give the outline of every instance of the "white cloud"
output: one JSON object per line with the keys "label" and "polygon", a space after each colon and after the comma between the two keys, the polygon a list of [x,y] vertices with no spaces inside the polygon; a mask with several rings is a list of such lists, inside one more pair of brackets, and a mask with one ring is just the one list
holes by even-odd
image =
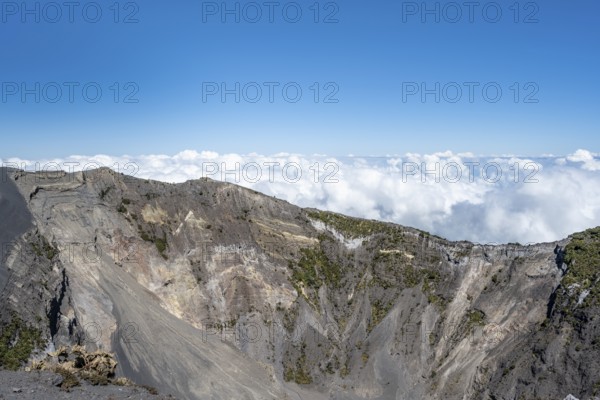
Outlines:
{"label": "white cloud", "polygon": [[78,170],[106,166],[130,175],[170,182],[181,182],[206,176],[213,179],[230,181],[291,202],[300,206],[324,209],[355,216],[390,221],[419,228],[455,240],[468,240],[484,243],[520,242],[525,243],[559,240],[574,232],[600,225],[600,158],[585,149],[563,157],[519,158],[514,156],[487,158],[476,157],[469,153],[456,154],[445,152],[428,155],[412,154],[389,157],[362,157],[350,156],[335,158],[320,155],[306,156],[284,153],[269,156],[257,155],[223,154],[207,151],[186,150],[173,156],[161,155],[127,156],[73,156],[63,159],[33,160],[12,159],[2,160],[3,164],[31,170],[55,169]]}
{"label": "white cloud", "polygon": [[595,157],[599,156],[590,152],[586,150],[579,149],[573,154],[567,157],[567,160],[573,162],[578,163],[576,162],[582,163],[583,168],[591,171],[595,171],[600,170],[600,161]]}

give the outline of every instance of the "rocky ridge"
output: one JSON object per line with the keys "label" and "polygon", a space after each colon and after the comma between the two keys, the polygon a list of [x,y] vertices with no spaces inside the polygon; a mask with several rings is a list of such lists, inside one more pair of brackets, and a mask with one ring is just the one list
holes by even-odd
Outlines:
{"label": "rocky ridge", "polygon": [[116,353],[117,374],[181,398],[242,399],[562,399],[569,395],[588,400],[600,391],[598,304],[599,228],[554,243],[491,245],[449,241],[412,228],[298,207],[241,187],[204,179],[177,185],[141,180],[102,169],[80,173],[30,173],[4,169],[2,192],[12,212],[4,213],[3,226],[19,220],[22,228],[3,238],[1,318],[6,346],[0,348],[0,363],[8,367],[20,366],[62,346],[82,345],[88,350]]}

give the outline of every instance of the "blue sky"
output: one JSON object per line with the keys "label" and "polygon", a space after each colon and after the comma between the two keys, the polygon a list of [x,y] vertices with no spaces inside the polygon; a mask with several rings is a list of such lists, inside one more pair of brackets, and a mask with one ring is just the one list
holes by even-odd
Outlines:
{"label": "blue sky", "polygon": [[[262,3],[240,2],[239,24],[234,14],[221,15],[223,5],[235,11],[236,1],[208,2],[179,0],[175,2],[117,2],[119,14],[110,2],[80,2],[70,23],[69,9],[61,5],[61,16],[46,2],[39,3],[39,15],[24,13],[23,6],[35,11],[36,2],[3,2],[0,18],[0,129],[3,139],[0,157],[62,157],[73,154],[174,154],[185,149],[270,154],[280,152],[375,155],[434,152],[447,150],[480,154],[569,154],[580,148],[600,152],[599,73],[600,5],[599,1],[477,2],[472,19],[462,2],[424,2],[430,10],[439,5],[439,14],[423,14],[422,2],[381,1],[293,2],[280,1],[270,22],[269,8]],[[239,82],[239,104],[232,93],[221,99],[221,83],[233,90]],[[256,3],[263,13],[256,23],[248,21],[256,17]],[[302,98],[292,103],[296,88],[302,89]],[[292,23],[297,8],[303,10],[298,22]],[[421,97],[422,84],[433,92]],[[102,89],[102,96],[94,103],[96,88]],[[269,101],[269,86],[274,88],[273,102]],[[461,5],[462,18],[456,14],[456,3]],[[469,98],[469,87],[474,88],[472,103]],[[257,97],[256,86],[262,89],[262,97]],[[69,86],[73,91],[72,103],[69,98]]]}

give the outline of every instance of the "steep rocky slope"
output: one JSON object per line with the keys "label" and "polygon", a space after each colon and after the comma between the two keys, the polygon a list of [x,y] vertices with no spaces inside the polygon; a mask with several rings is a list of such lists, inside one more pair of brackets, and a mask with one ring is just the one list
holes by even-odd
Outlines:
{"label": "steep rocky slope", "polygon": [[[297,207],[237,186],[203,179],[177,185],[136,179],[102,169],[83,173],[34,174],[6,170],[1,193],[13,193],[0,198],[15,211],[1,213],[3,226],[22,226],[6,236],[0,275],[3,279],[1,320],[20,322],[9,334],[4,359],[18,365],[22,354],[75,343],[116,353],[122,375],[183,398],[240,399],[564,399],[568,394],[587,399],[594,395],[600,381],[597,309],[598,232],[593,230],[557,243],[490,246],[448,241],[414,229]],[[30,332],[27,340],[15,340],[19,332]]]}

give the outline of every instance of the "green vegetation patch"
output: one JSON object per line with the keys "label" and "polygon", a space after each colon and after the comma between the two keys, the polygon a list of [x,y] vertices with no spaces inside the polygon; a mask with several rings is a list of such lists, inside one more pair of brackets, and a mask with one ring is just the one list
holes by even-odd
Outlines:
{"label": "green vegetation patch", "polygon": [[0,367],[12,370],[17,370],[28,360],[32,352],[37,348],[45,346],[45,344],[41,337],[41,332],[36,329],[28,327],[17,317],[13,315],[11,322],[0,330]]}
{"label": "green vegetation patch", "polygon": [[[308,216],[312,219],[320,221],[333,228],[337,231],[341,233],[347,238],[360,238],[382,233],[387,235],[391,242],[397,243],[402,241],[403,237],[403,233],[405,229],[401,226],[396,225],[379,221],[349,217],[344,215],[331,212],[315,210],[308,212]],[[434,238],[444,240],[440,237],[421,230],[416,230],[421,238]]]}
{"label": "green vegetation patch", "polygon": [[165,254],[164,254],[167,249],[167,245],[166,236],[162,237],[164,238],[156,238],[154,243],[156,247],[159,252],[163,257],[164,258],[166,257]]}
{"label": "green vegetation patch", "polygon": [[293,381],[299,384],[312,384],[312,379],[308,371],[306,360],[306,356],[303,351],[302,355],[297,360],[295,368],[289,365],[284,365],[284,380],[288,382]]}
{"label": "green vegetation patch", "polygon": [[371,305],[371,317],[367,329],[367,333],[370,333],[385,317],[389,312],[393,306],[393,302],[385,303],[378,300],[374,300]]}
{"label": "green vegetation patch", "polygon": [[140,235],[141,239],[147,242],[154,243],[158,251],[162,257],[166,260],[168,259],[166,252],[168,248],[168,243],[166,234],[163,230],[162,238],[156,237],[153,233],[149,233],[143,230],[142,226],[138,224],[138,228]]}
{"label": "green vegetation patch", "polygon": [[45,256],[48,260],[52,260],[58,253],[57,249],[51,245],[49,243],[46,238],[42,236],[41,239],[41,245],[38,243],[31,243],[32,248],[38,257],[42,257]]}
{"label": "green vegetation patch", "polygon": [[577,234],[573,235],[571,242],[565,248],[565,262],[568,267],[567,272],[562,281],[562,286],[567,289],[572,287],[574,300],[577,301],[580,294],[585,290],[590,291],[584,302],[584,306],[599,305],[600,293],[600,289],[598,283],[600,276],[600,226]]}
{"label": "green vegetation patch", "polygon": [[321,247],[307,248],[300,250],[301,258],[296,264],[290,263],[293,270],[292,279],[296,285],[302,282],[306,288],[310,288],[317,289],[325,283],[333,287],[338,287],[342,276],[342,269],[340,265],[329,260],[325,253]]}
{"label": "green vegetation patch", "polygon": [[381,222],[348,217],[340,214],[330,212],[318,211],[311,211],[307,213],[310,218],[321,221],[341,233],[348,238],[356,238],[369,236],[378,233],[382,233],[386,232],[390,233],[395,229],[387,224]]}
{"label": "green vegetation patch", "polygon": [[420,271],[423,277],[423,285],[422,289],[423,293],[427,296],[428,302],[437,306],[442,310],[446,307],[449,301],[435,293],[441,281],[441,274],[436,270],[429,269],[425,269]]}
{"label": "green vegetation patch", "polygon": [[485,321],[486,317],[484,313],[480,310],[471,310],[467,312],[467,324],[470,330],[475,327],[480,326],[485,326]]}
{"label": "green vegetation patch", "polygon": [[126,206],[130,205],[132,202],[131,200],[126,198],[122,198],[121,202],[117,209],[118,212],[121,213],[126,213],[128,210]]}
{"label": "green vegetation patch", "polygon": [[421,281],[422,277],[419,270],[415,269],[412,265],[406,265],[402,270],[402,278],[403,282],[406,287],[414,287],[418,285]]}

